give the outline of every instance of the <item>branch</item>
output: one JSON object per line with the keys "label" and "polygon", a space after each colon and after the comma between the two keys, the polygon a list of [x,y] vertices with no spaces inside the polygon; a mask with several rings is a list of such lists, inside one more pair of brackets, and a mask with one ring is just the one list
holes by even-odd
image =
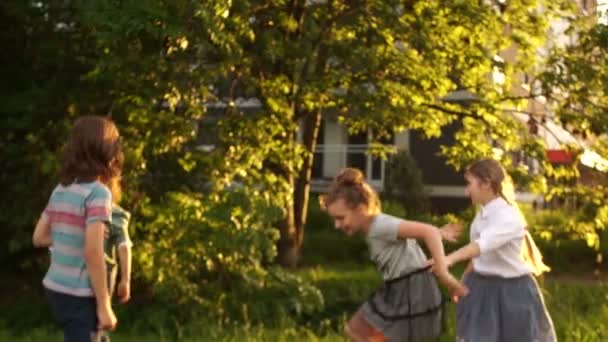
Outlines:
{"label": "branch", "polygon": [[[545,130],[551,134],[555,139],[557,141],[561,144],[564,144],[561,140],[554,132],[550,130],[546,124],[541,121],[536,123],[538,124],[545,128]],[[529,117],[533,117],[535,114],[530,112],[522,111],[514,109],[506,109],[503,111],[508,112],[517,113],[529,116]],[[554,116],[545,116],[551,118]]]}
{"label": "branch", "polygon": [[523,96],[510,96],[499,98],[498,101],[502,101],[519,100],[534,99],[542,96],[546,97],[549,95],[545,93],[541,93],[539,94],[531,94]]}
{"label": "branch", "polygon": [[471,112],[453,110],[453,109],[446,108],[442,106],[434,104],[422,104],[426,107],[444,112],[450,114],[458,116],[459,118],[468,117],[474,118],[479,120],[483,122],[487,127],[491,128],[493,126],[486,119],[481,116],[475,114]]}
{"label": "branch", "polygon": [[[353,7],[348,10],[339,13],[325,21],[322,26],[320,30],[317,38],[312,45],[312,51],[309,58],[306,58],[304,65],[301,71],[300,80],[304,80],[307,71],[311,62],[312,57],[320,53],[319,50],[323,39],[329,36],[329,32],[335,23],[341,19],[358,11],[363,9],[363,6],[356,6],[358,7]],[[316,74],[323,68],[328,56],[319,56],[325,60],[321,61],[317,61],[317,64],[313,73]],[[327,1],[327,7],[328,13],[332,13],[333,11],[332,1]]]}
{"label": "branch", "polygon": [[[471,117],[482,121],[487,127],[491,128],[492,126],[488,121],[481,116],[477,115],[473,113],[469,112],[458,111],[443,107],[439,105],[431,104],[424,104],[424,106],[434,109],[442,111],[446,113],[456,115],[460,117]],[[560,144],[564,144],[560,138],[545,124],[543,122],[539,122],[540,125],[556,139]],[[512,109],[502,109],[502,111],[507,112],[518,113],[526,115],[530,117],[534,116],[534,113]],[[491,108],[496,109],[495,106]],[[550,118],[552,116],[547,116]]]}
{"label": "branch", "polygon": [[[510,113],[517,113],[531,117],[540,116],[538,115],[540,114],[527,111],[520,110],[514,109],[502,109],[502,111]],[[556,118],[556,116],[554,115],[544,114],[541,116],[552,119]]]}

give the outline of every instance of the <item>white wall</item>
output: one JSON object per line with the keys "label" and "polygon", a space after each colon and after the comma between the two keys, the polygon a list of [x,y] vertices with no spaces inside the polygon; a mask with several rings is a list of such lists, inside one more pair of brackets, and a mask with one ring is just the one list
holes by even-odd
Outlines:
{"label": "white wall", "polygon": [[346,154],[343,152],[340,153],[336,148],[347,143],[347,136],[345,127],[332,120],[325,120],[323,155],[323,176],[329,178],[336,176],[337,171],[346,165]]}
{"label": "white wall", "polygon": [[401,151],[402,150],[410,150],[410,137],[409,130],[405,130],[398,133],[395,133],[394,142],[397,149]]}

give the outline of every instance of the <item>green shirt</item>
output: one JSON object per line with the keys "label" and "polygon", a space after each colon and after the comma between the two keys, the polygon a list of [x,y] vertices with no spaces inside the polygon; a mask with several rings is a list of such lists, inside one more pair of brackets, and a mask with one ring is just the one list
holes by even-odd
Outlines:
{"label": "green shirt", "polygon": [[118,262],[118,246],[125,245],[131,247],[132,243],[129,236],[128,230],[128,226],[130,218],[130,213],[119,206],[114,204],[112,207],[112,217],[110,227],[110,231],[108,239],[105,240],[104,249],[105,247],[105,260],[109,269],[112,269]]}

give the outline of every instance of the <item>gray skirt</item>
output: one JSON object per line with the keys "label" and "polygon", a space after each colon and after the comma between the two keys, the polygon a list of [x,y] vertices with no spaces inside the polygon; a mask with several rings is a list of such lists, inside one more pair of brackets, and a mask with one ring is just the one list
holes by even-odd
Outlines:
{"label": "gray skirt", "polygon": [[360,309],[367,322],[383,334],[388,341],[403,341],[412,342],[427,341],[437,337],[442,333],[444,325],[444,298],[432,273],[427,267],[409,273],[394,279],[385,281],[383,285],[373,293]]}
{"label": "gray skirt", "polygon": [[552,342],[556,340],[553,324],[545,306],[544,301],[536,281],[530,274],[515,278],[505,278],[494,276],[487,276],[472,272],[465,276],[464,283],[469,288],[469,294],[461,299],[457,305],[457,342],[510,342],[514,341],[523,342]]}

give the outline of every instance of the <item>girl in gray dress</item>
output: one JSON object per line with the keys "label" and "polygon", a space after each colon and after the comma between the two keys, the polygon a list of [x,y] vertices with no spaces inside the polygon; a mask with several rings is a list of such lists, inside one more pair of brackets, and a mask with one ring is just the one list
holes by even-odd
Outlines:
{"label": "girl in gray dress", "polygon": [[541,255],[526,229],[526,223],[507,188],[510,183],[507,174],[496,160],[486,159],[474,163],[466,170],[467,192],[473,203],[482,206],[471,225],[470,234],[471,242],[467,245],[447,256],[447,263],[451,265],[462,260],[471,260],[464,277],[464,283],[470,290],[470,294],[459,301],[457,307],[457,342],[513,342],[552,342],[556,340],[553,324],[544,304],[543,297],[533,276],[549,269],[542,263]]}
{"label": "girl in gray dress", "polygon": [[456,225],[449,225],[441,229],[424,223],[404,220],[380,212],[380,206],[377,194],[364,180],[363,174],[359,170],[348,168],[342,170],[321,200],[322,205],[335,222],[335,227],[348,235],[360,232],[365,234],[370,251],[371,259],[375,262],[385,281],[383,285],[365,302],[347,324],[346,333],[352,341],[426,341],[441,334],[443,326],[443,299],[435,278],[429,270],[427,258],[415,239],[423,239],[434,260],[434,271],[439,279],[448,289],[452,295],[461,296],[467,294],[467,289],[448,272],[441,238],[455,239],[460,231],[460,227]]}

